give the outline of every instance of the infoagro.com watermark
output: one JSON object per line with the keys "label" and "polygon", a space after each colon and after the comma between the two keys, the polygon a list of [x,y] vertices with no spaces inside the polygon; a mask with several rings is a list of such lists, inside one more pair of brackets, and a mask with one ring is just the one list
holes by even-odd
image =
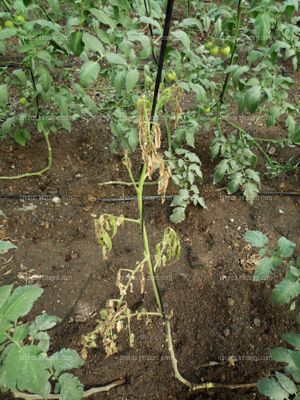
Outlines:
{"label": "infoagro.com watermark", "polygon": [[171,360],[171,356],[167,355],[160,355],[162,356],[155,355],[151,355],[145,354],[147,355],[129,356],[120,356],[120,360],[123,361],[146,362],[145,361],[153,362],[156,361],[169,361]]}
{"label": "infoagro.com watermark", "polygon": [[254,275],[246,274],[241,274],[231,273],[227,275],[224,275],[226,274],[220,276],[219,280],[222,281],[255,281],[253,282],[266,281],[273,280],[274,278],[273,276],[269,276],[259,277],[259,278]]}
{"label": "infoagro.com watermark", "polygon": [[270,355],[258,355],[247,354],[243,355],[229,355],[231,356],[225,355],[221,355],[219,358],[219,359],[222,363],[227,361],[232,363],[237,362],[243,361],[252,362],[267,361],[271,361],[272,359]]}

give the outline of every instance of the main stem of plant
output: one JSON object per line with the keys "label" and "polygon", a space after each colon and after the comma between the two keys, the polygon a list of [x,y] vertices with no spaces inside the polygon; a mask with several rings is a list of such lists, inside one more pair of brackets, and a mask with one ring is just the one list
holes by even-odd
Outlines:
{"label": "main stem of plant", "polygon": [[[230,67],[233,63],[234,57],[236,52],[240,26],[241,22],[242,10],[242,0],[239,0],[237,8],[237,13],[236,26],[234,38],[234,42],[229,64]],[[222,90],[220,96],[217,108],[217,120],[219,125],[220,123],[220,115],[221,107],[224,101],[224,99],[228,85],[229,80],[231,75],[229,71],[226,75]]]}
{"label": "main stem of plant", "polygon": [[[180,373],[178,368],[178,364],[173,345],[170,320],[172,316],[165,313],[154,269],[152,262],[147,231],[144,216],[143,191],[144,186],[147,175],[147,164],[144,162],[140,175],[139,183],[136,185],[129,163],[126,164],[129,174],[136,191],[138,199],[139,221],[143,237],[144,251],[144,255],[147,262],[149,274],[150,276],[160,316],[162,317],[165,327],[166,340],[171,357],[172,364],[176,378],[186,386],[195,391],[200,390],[205,390],[213,388],[226,388],[231,389],[255,387],[256,383],[236,385],[226,385],[214,383],[195,384],[185,379]],[[162,75],[165,52],[167,45],[171,23],[174,0],[168,0],[166,12],[166,16],[163,36],[159,59],[158,68],[153,99],[150,120],[150,132],[154,121],[156,111],[156,107]],[[241,0],[239,0],[236,35],[234,49],[233,53],[236,48],[238,34],[241,16]],[[226,81],[223,90],[223,95],[225,94],[227,83]],[[233,55],[232,53],[231,64],[233,59]]]}
{"label": "main stem of plant", "polygon": [[136,189],[138,200],[139,219],[140,225],[142,232],[143,237],[145,258],[147,262],[149,274],[150,276],[160,315],[163,317],[164,313],[163,306],[156,278],[153,265],[152,263],[148,237],[147,231],[144,219],[143,191],[147,174],[147,166],[145,162],[141,172],[139,183]]}
{"label": "main stem of plant", "polygon": [[[138,185],[134,184],[137,193],[139,218],[138,220],[131,220],[139,223],[142,232],[144,251],[144,255],[148,266],[148,270],[150,277],[158,309],[158,313],[153,313],[163,319],[165,330],[166,340],[171,358],[172,365],[176,379],[194,391],[222,388],[232,389],[251,388],[256,387],[256,383],[244,384],[222,384],[209,382],[201,384],[194,383],[187,380],[180,374],[178,367],[178,362],[175,354],[171,330],[171,315],[167,315],[164,310],[163,303],[156,277],[151,257],[148,235],[144,218],[144,212],[143,191],[147,174],[147,165],[145,162],[141,171]],[[127,169],[131,171],[130,165],[126,162]],[[132,173],[129,174],[134,183]]]}

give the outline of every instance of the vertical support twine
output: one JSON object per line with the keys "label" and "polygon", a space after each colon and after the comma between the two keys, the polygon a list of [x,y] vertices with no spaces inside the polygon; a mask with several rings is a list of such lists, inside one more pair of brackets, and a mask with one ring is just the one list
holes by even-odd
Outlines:
{"label": "vertical support twine", "polygon": [[160,84],[162,79],[162,75],[164,64],[165,58],[165,54],[168,42],[170,29],[171,25],[173,12],[173,8],[175,0],[168,0],[166,11],[166,13],[163,33],[160,52],[158,63],[158,67],[153,98],[152,104],[151,115],[150,117],[151,127],[154,120],[156,109],[159,92]]}

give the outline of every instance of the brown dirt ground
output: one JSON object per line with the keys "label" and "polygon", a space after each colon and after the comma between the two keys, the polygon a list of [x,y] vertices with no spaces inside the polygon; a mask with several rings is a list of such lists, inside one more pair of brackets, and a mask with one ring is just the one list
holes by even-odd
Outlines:
{"label": "brown dirt ground", "polygon": [[[251,279],[254,267],[251,250],[247,249],[242,236],[247,229],[258,229],[269,235],[273,241],[283,234],[296,243],[300,236],[299,213],[299,197],[260,197],[252,207],[240,198],[230,198],[210,185],[214,164],[209,160],[208,147],[212,132],[205,132],[198,139],[196,151],[202,159],[205,180],[202,191],[209,209],[189,207],[187,222],[175,227],[181,238],[183,249],[181,259],[160,271],[160,284],[165,306],[175,312],[172,324],[176,352],[182,374],[190,380],[199,382],[248,383],[267,375],[275,367],[268,359],[270,348],[282,344],[281,336],[289,329],[295,330],[293,312],[270,304],[271,288],[275,282],[256,283]],[[107,204],[96,202],[91,197],[121,196],[134,193],[129,189],[114,187],[99,188],[98,182],[127,178],[119,155],[112,156],[108,147],[110,140],[109,128],[102,120],[78,123],[71,134],[59,134],[51,137],[54,154],[54,166],[46,176],[1,183],[0,195],[55,194],[66,198],[57,206],[50,201],[0,199],[0,208],[6,216],[0,234],[1,238],[11,238],[18,247],[9,263],[0,262],[0,285],[11,283],[22,284],[32,275],[41,275],[40,279],[33,282],[39,284],[46,290],[29,317],[44,310],[63,318],[63,322],[51,331],[52,341],[51,352],[67,346],[81,351],[81,336],[94,327],[97,311],[104,306],[106,299],[117,295],[115,276],[120,267],[133,266],[142,256],[140,230],[126,225],[114,240],[114,251],[108,261],[103,261],[94,233],[93,214],[112,213],[135,217],[137,210],[135,203]],[[142,323],[135,323],[136,345],[132,350],[125,339],[120,341],[118,354],[107,359],[102,347],[92,351],[84,367],[77,372],[86,388],[108,383],[122,377],[126,377],[126,384],[106,394],[94,396],[90,400],[138,400],[142,399],[179,400],[239,400],[262,399],[255,390],[241,391],[218,390],[207,393],[192,394],[174,378],[165,343],[161,324],[154,321],[149,329]],[[43,139],[37,136],[22,150],[9,139],[0,143],[0,174],[37,169],[45,163],[46,154]],[[145,212],[152,248],[161,239],[163,230],[169,223],[170,205],[146,202]],[[299,170],[275,180],[264,180],[263,190],[294,190],[299,188]],[[295,147],[277,151],[279,158],[287,159],[291,156],[300,156]],[[147,308],[156,307],[150,287],[147,282],[145,302]],[[238,360],[232,366],[226,359],[234,355]],[[207,367],[208,362],[217,362],[221,364]],[[260,319],[259,327],[254,324],[254,318]],[[146,193],[155,193],[154,189],[147,188]]]}

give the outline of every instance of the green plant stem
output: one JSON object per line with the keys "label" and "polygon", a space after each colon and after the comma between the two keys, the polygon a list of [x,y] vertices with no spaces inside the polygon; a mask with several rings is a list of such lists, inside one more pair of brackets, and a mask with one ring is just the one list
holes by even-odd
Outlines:
{"label": "green plant stem", "polygon": [[[148,312],[144,311],[146,312],[136,312],[132,314],[130,314],[130,318],[146,316],[153,316],[160,317],[161,319],[161,314],[157,312]],[[120,316],[119,320],[125,319],[129,318],[126,316]]]}
{"label": "green plant stem", "polygon": [[186,2],[186,18],[188,18],[190,14],[190,0],[186,0],[185,4]]}
{"label": "green plant stem", "polygon": [[143,201],[143,191],[145,180],[147,176],[147,166],[144,162],[140,176],[139,184],[136,190],[138,201],[139,218],[142,231],[144,246],[144,253],[148,268],[149,273],[151,280],[154,292],[160,315],[164,318],[164,313],[162,301],[154,270],[153,264],[152,263],[147,232],[146,227],[144,222]]}
{"label": "green plant stem", "polygon": [[[142,229],[144,224],[143,205],[143,193],[144,185],[147,174],[147,165],[144,163],[142,168],[139,181],[138,186],[135,185],[135,187],[138,199],[138,203],[139,217],[141,227]],[[130,167],[129,170],[131,172]]]}
{"label": "green plant stem", "polygon": [[140,220],[138,219],[124,218],[124,221],[131,223],[140,224]]}
{"label": "green plant stem", "polygon": [[19,349],[22,349],[22,346],[19,344],[21,343],[19,343],[12,338],[9,334],[5,332],[6,333],[4,333],[7,338],[10,342],[15,344]]}
{"label": "green plant stem", "polygon": [[289,139],[281,139],[265,138],[260,138],[254,137],[254,140],[261,142],[265,142],[280,143],[288,143],[289,141]]}
{"label": "green plant stem", "polygon": [[164,121],[167,134],[168,150],[171,151],[172,151],[171,136],[170,124],[169,123],[168,117],[164,116]]}
{"label": "green plant stem", "polygon": [[253,139],[253,141],[254,145],[258,148],[265,157],[268,163],[270,164],[274,164],[273,160],[272,159],[263,148],[260,144],[258,144],[256,140]]}
{"label": "green plant stem", "polygon": [[48,155],[48,165],[43,169],[39,171],[35,172],[26,173],[14,176],[0,176],[0,180],[12,180],[21,179],[26,177],[41,176],[51,168],[53,163],[52,150],[52,148],[49,139],[49,132],[44,132],[44,137],[46,141],[47,145]]}
{"label": "green plant stem", "polygon": [[131,165],[129,160],[126,155],[125,159],[125,163],[129,176],[131,180],[131,182],[134,187],[136,191],[137,193],[138,191],[138,187],[139,183],[136,183],[135,178],[134,180],[133,174],[131,169]]}
{"label": "green plant stem", "polygon": [[[252,140],[254,145],[258,148],[265,157],[268,163],[270,164],[274,164],[273,160],[272,159],[266,152],[262,147],[255,139],[256,138],[251,137]],[[239,131],[245,134],[247,134],[247,132],[245,130],[234,123],[226,119],[225,118],[225,122],[232,126]]]}
{"label": "green plant stem", "polygon": [[146,227],[144,223],[143,226],[143,237],[145,254],[147,261],[149,273],[151,280],[159,311],[160,315],[164,318],[164,312],[163,305],[156,278],[153,266],[151,259],[151,256],[149,246],[148,237]]}

